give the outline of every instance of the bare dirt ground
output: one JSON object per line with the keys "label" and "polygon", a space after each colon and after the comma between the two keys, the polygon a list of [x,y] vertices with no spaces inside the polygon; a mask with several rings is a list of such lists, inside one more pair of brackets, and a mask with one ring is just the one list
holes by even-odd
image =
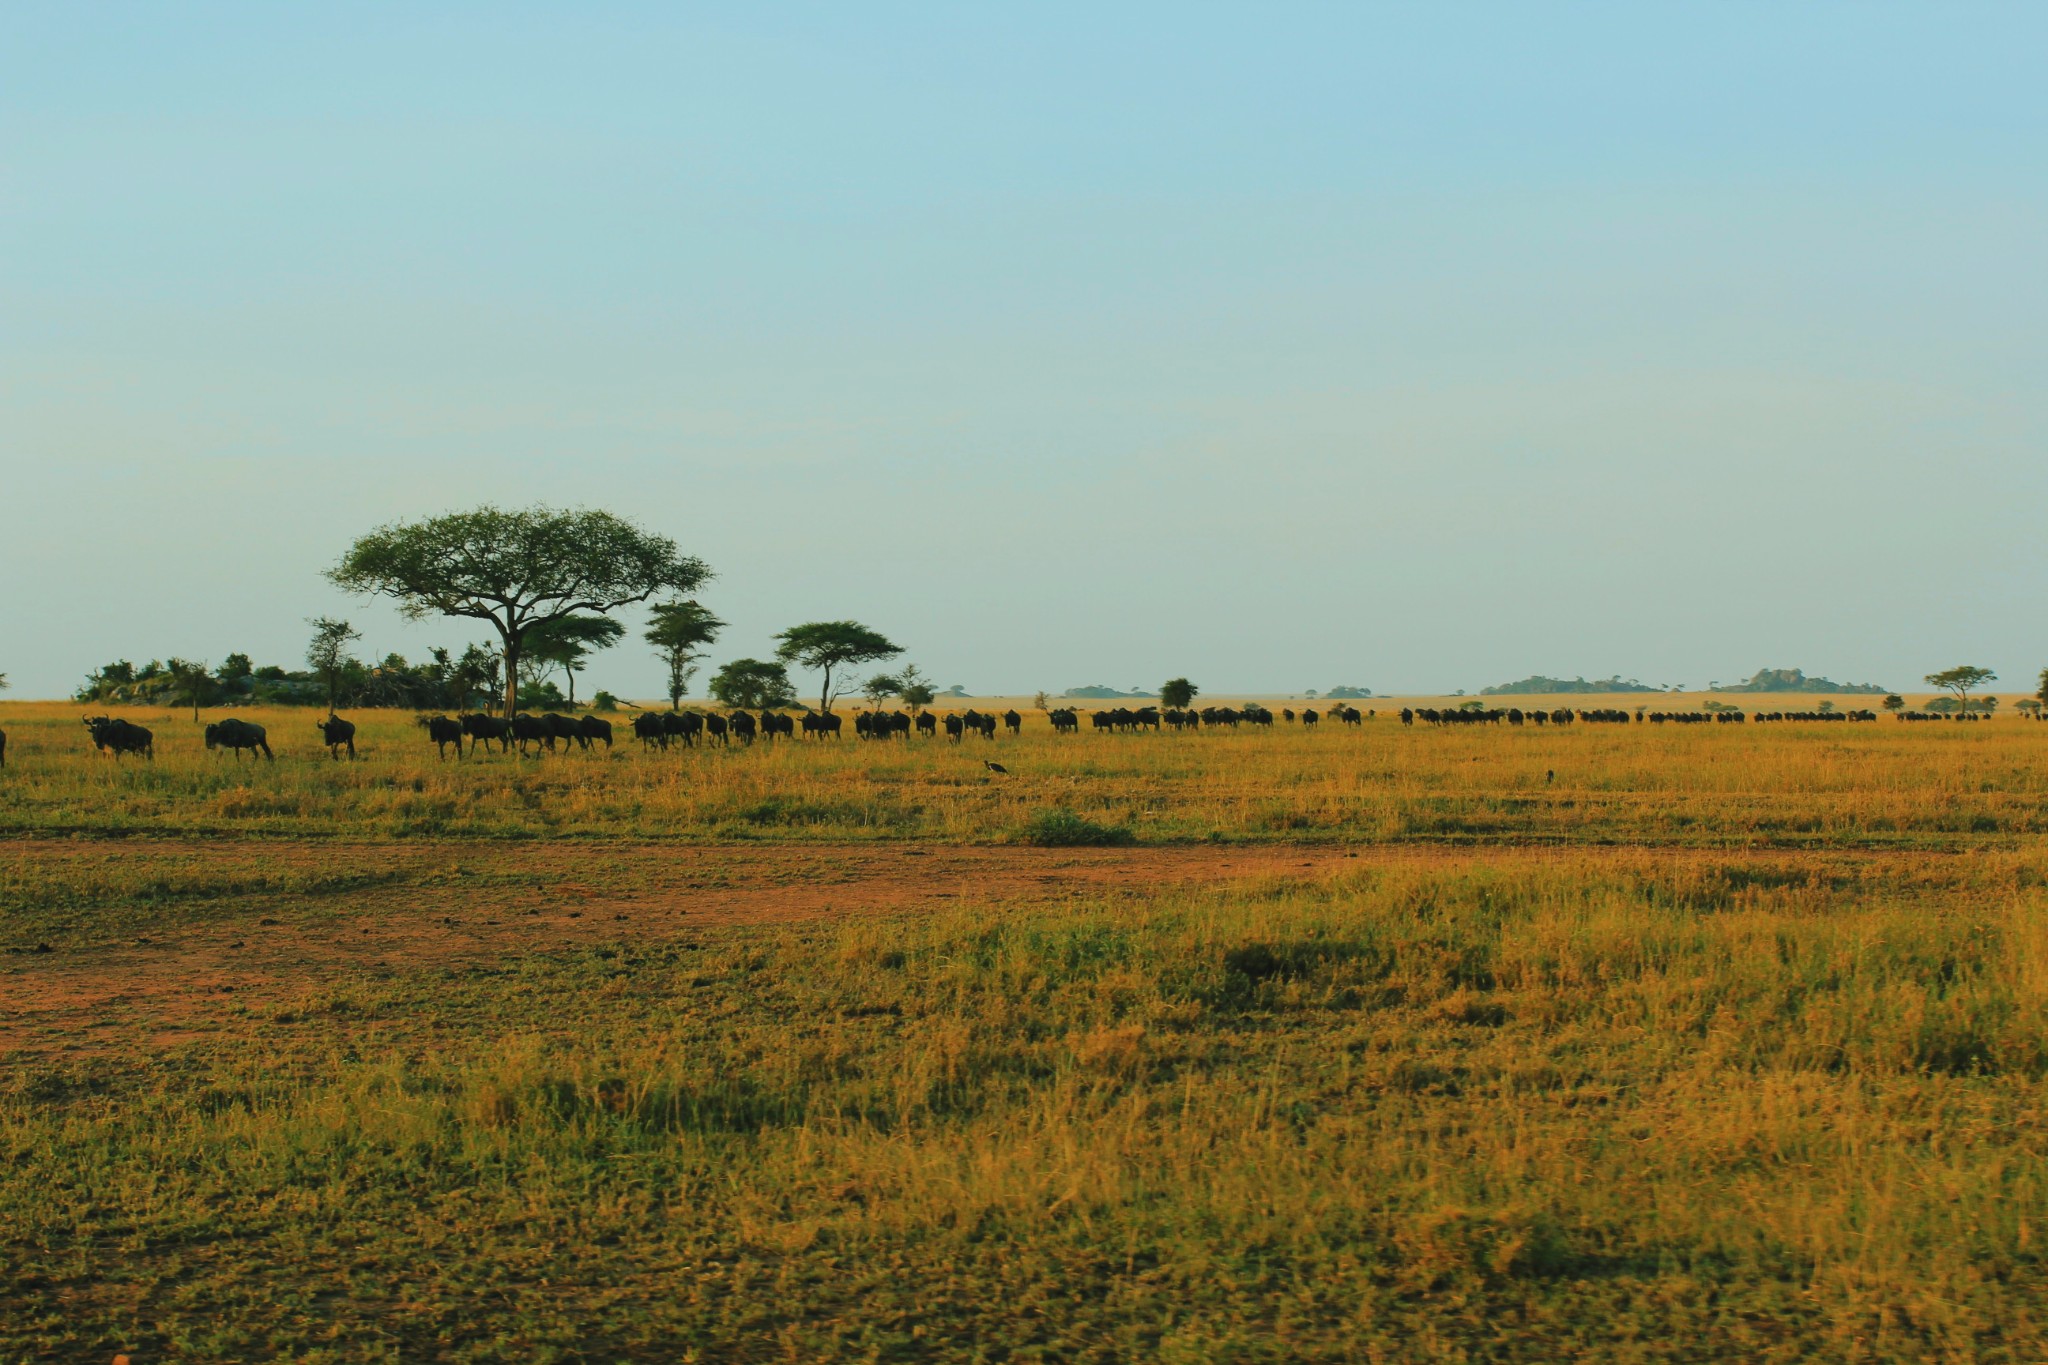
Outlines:
{"label": "bare dirt ground", "polygon": [[[21,839],[4,850],[57,882],[127,884],[156,869],[218,888],[201,908],[115,936],[69,935],[44,950],[16,947],[0,958],[0,1056],[63,1056],[115,1045],[171,1046],[318,992],[420,971],[479,966],[602,943],[656,945],[734,926],[932,910],[965,902],[990,909],[1287,880],[1314,882],[1364,865],[1427,861],[1440,869],[1583,856],[1527,846],[1468,849],[1187,846],[1088,849],[894,844],[693,845],[518,843],[341,844],[330,841],[90,842]],[[1633,850],[1614,853],[1666,863],[1700,857],[1700,852]]]}
{"label": "bare dirt ground", "polygon": [[204,1024],[388,973],[478,964],[594,943],[657,943],[725,927],[938,908],[964,901],[996,907],[1329,872],[1348,856],[1337,850],[1168,848],[1058,849],[854,844],[746,846],[384,844],[260,841],[85,843],[31,840],[10,843],[8,852],[61,879],[68,872],[130,878],[157,864],[186,877],[262,878],[297,872],[321,890],[256,890],[221,898],[211,914],[116,938],[60,940],[47,952],[17,950],[0,959],[0,1054],[62,1054],[143,1035],[161,1046],[186,1041]]}

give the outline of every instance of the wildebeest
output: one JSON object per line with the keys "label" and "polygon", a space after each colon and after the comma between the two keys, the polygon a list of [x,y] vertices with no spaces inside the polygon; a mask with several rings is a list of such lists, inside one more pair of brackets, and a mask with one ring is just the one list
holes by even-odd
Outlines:
{"label": "wildebeest", "polygon": [[481,713],[473,713],[462,716],[459,722],[461,733],[469,737],[471,753],[480,743],[488,749],[489,743],[496,742],[502,751],[509,751],[512,734],[510,723],[501,718]]}
{"label": "wildebeest", "polygon": [[582,749],[588,751],[595,742],[601,742],[609,751],[613,744],[613,728],[611,723],[595,716],[583,716],[575,720],[575,738]]}
{"label": "wildebeest", "polygon": [[918,713],[915,722],[916,729],[919,733],[928,737],[935,737],[938,726],[937,716],[928,711]]}
{"label": "wildebeest", "polygon": [[1011,709],[1005,711],[1001,718],[1004,725],[1009,734],[1013,736],[1021,736],[1022,717],[1017,711]]}
{"label": "wildebeest", "polygon": [[671,711],[663,714],[661,718],[664,734],[671,738],[679,738],[685,747],[694,747],[697,737],[703,732],[704,724],[703,716],[695,712]]}
{"label": "wildebeest", "polygon": [[96,716],[84,719],[82,723],[90,732],[97,750],[112,753],[117,759],[124,754],[137,753],[153,760],[153,733],[147,729],[117,717]]}
{"label": "wildebeest", "polygon": [[632,726],[634,735],[645,747],[651,745],[663,749],[667,748],[667,736],[660,716],[647,712],[643,712],[633,717]]}
{"label": "wildebeest", "polygon": [[1301,716],[1301,722],[1306,726],[1313,726],[1319,723],[1320,718],[1318,712],[1312,708],[1304,710]]}
{"label": "wildebeest", "polygon": [[788,714],[777,712],[764,712],[761,717],[761,726],[763,737],[771,739],[778,736],[788,738],[794,735],[794,721]]}
{"label": "wildebeest", "polygon": [[238,762],[242,751],[260,752],[265,759],[274,761],[274,756],[267,743],[267,734],[263,726],[234,718],[228,718],[206,726],[204,732],[205,747],[210,751],[220,748],[231,749]]}
{"label": "wildebeest", "polygon": [[329,748],[331,758],[339,760],[342,749],[346,749],[348,757],[352,762],[356,757],[354,741],[356,728],[353,723],[332,714],[324,720],[316,722],[316,728],[321,732],[324,744]]}
{"label": "wildebeest", "polygon": [[523,757],[528,754],[528,744],[538,744],[545,749],[550,743],[549,728],[541,717],[521,714],[510,717],[508,721],[512,740],[517,743]]}
{"label": "wildebeest", "polygon": [[754,716],[745,711],[734,711],[728,719],[732,735],[745,744],[751,744],[756,736],[757,724]]}
{"label": "wildebeest", "polygon": [[1049,711],[1048,717],[1056,733],[1060,734],[1077,732],[1079,727],[1078,715],[1074,708],[1059,708]]}
{"label": "wildebeest", "polygon": [[821,739],[827,736],[837,739],[841,736],[842,719],[838,714],[827,712],[807,712],[802,719],[802,729],[807,737],[814,736]]}
{"label": "wildebeest", "polygon": [[6,741],[6,735],[4,730],[0,730],[0,767],[5,767]]}
{"label": "wildebeest", "polygon": [[702,718],[706,737],[715,740],[722,745],[729,744],[728,732],[729,728],[727,718],[717,713],[705,713]]}
{"label": "wildebeest", "polygon": [[944,719],[944,727],[949,740],[956,743],[960,741],[963,735],[965,727],[962,716],[949,713]]}
{"label": "wildebeest", "polygon": [[463,756],[464,730],[461,722],[450,717],[421,715],[415,718],[418,725],[427,730],[431,742],[436,743],[438,757],[445,760],[447,746],[452,743],[456,749],[458,760]]}
{"label": "wildebeest", "polygon": [[576,720],[556,713],[548,712],[541,715],[540,720],[546,731],[546,747],[551,751],[555,750],[558,740],[566,743],[578,741]]}

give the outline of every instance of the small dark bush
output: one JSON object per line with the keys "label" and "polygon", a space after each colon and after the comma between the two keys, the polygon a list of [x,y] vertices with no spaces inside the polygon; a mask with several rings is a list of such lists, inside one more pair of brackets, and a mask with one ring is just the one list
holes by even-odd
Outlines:
{"label": "small dark bush", "polygon": [[1025,843],[1040,846],[1103,846],[1126,845],[1134,842],[1130,829],[1098,824],[1066,810],[1052,810],[1039,813],[1028,822],[1024,830]]}

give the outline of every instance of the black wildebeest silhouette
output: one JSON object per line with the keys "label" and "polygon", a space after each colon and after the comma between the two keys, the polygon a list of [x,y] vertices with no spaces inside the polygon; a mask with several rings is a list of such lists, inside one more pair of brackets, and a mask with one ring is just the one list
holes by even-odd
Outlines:
{"label": "black wildebeest silhouette", "polygon": [[693,748],[697,738],[704,730],[704,718],[696,712],[670,711],[661,716],[662,731],[667,737],[681,740],[684,746]]}
{"label": "black wildebeest silhouette", "polygon": [[329,749],[331,758],[339,760],[342,749],[346,749],[349,760],[353,761],[356,757],[354,740],[356,729],[353,723],[332,714],[325,720],[316,722],[316,727],[321,733],[323,742]]}
{"label": "black wildebeest silhouette", "polygon": [[807,737],[816,737],[821,739],[827,736],[837,739],[841,736],[842,719],[837,713],[823,712],[807,712],[802,719],[802,729]]}
{"label": "black wildebeest silhouette", "polygon": [[471,753],[480,743],[488,750],[490,743],[495,742],[499,745],[501,752],[509,750],[512,734],[510,723],[501,718],[481,713],[473,713],[462,716],[459,721],[461,733],[469,737]]}
{"label": "black wildebeest silhouette", "polygon": [[582,716],[575,721],[575,738],[580,747],[588,752],[594,743],[601,742],[608,751],[613,746],[613,728],[610,722],[594,716]]}
{"label": "black wildebeest silhouette", "polygon": [[275,760],[267,741],[267,733],[263,726],[234,718],[228,718],[206,726],[204,732],[205,748],[210,751],[221,748],[231,749],[238,762],[243,751],[260,752],[266,760]]}
{"label": "black wildebeest silhouette", "polygon": [[454,744],[459,761],[463,757],[464,729],[461,722],[450,717],[421,715],[416,718],[416,724],[427,731],[431,742],[436,744],[438,757],[445,761],[447,745]]}
{"label": "black wildebeest silhouette", "polygon": [[735,711],[727,718],[732,735],[744,744],[750,744],[754,741],[757,731],[757,722],[753,715],[745,711]]}
{"label": "black wildebeest silhouette", "polygon": [[957,743],[961,740],[966,726],[961,716],[949,713],[944,719],[944,726],[949,741]]}
{"label": "black wildebeest silhouette", "polygon": [[151,731],[120,718],[97,717],[85,718],[82,722],[91,734],[96,749],[102,752],[110,752],[118,759],[125,754],[136,753],[153,760],[153,735]]}
{"label": "black wildebeest silhouette", "polygon": [[1001,718],[1008,733],[1013,736],[1021,736],[1022,717],[1017,711],[1011,709],[1005,711]]}
{"label": "black wildebeest silhouette", "polygon": [[5,764],[6,748],[6,734],[4,730],[0,730],[0,768],[4,768]]}
{"label": "black wildebeest silhouette", "polygon": [[632,724],[633,734],[642,744],[644,748],[651,745],[663,749],[667,748],[667,738],[661,717],[653,713],[643,712],[634,717]]}
{"label": "black wildebeest silhouette", "polygon": [[937,716],[928,711],[918,713],[915,722],[915,727],[920,734],[929,737],[935,737],[938,726]]}
{"label": "black wildebeest silhouette", "polygon": [[702,718],[704,729],[707,739],[715,740],[723,746],[729,743],[729,726],[727,718],[717,713],[706,713]]}
{"label": "black wildebeest silhouette", "polygon": [[527,756],[529,744],[540,745],[544,753],[550,739],[549,730],[542,718],[529,715],[514,715],[508,721],[512,740],[519,746],[522,756]]}
{"label": "black wildebeest silhouette", "polygon": [[760,719],[762,733],[765,738],[773,739],[778,736],[786,738],[793,737],[794,731],[794,721],[788,714],[777,712],[764,712]]}

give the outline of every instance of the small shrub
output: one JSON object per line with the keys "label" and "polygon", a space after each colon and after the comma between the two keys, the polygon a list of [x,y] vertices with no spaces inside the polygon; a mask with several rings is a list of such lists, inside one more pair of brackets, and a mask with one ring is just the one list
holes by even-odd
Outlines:
{"label": "small shrub", "polygon": [[1067,810],[1050,810],[1035,815],[1024,828],[1024,841],[1035,846],[1055,847],[1128,845],[1134,841],[1131,831],[1127,828],[1098,824]]}

